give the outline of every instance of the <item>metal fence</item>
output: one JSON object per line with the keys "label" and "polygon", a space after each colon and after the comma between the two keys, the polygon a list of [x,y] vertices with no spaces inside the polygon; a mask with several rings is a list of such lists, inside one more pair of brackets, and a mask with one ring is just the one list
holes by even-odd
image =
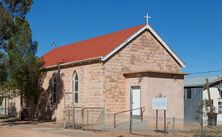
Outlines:
{"label": "metal fence", "polygon": [[0,117],[4,117],[8,115],[8,108],[6,108],[0,107]]}
{"label": "metal fence", "polygon": [[15,117],[19,114],[18,113],[15,108],[6,108],[0,107],[0,117]]}
{"label": "metal fence", "polygon": [[[211,127],[204,125],[201,129],[201,124],[198,122],[188,123],[184,123],[184,120],[182,119],[177,118],[173,117],[167,117],[166,120],[166,133],[164,130],[164,118],[162,117],[161,116],[158,120],[158,126],[156,129],[156,119],[157,118],[153,117],[144,116],[142,122],[141,119],[135,118],[132,119],[131,128],[131,134],[134,134],[144,136],[173,136],[171,137],[178,136],[222,136],[222,126],[218,125],[218,126]],[[119,115],[116,122],[117,124],[116,128],[110,126],[106,126],[106,130],[108,130],[114,132],[122,132],[129,133],[130,125],[130,118],[129,113],[127,114],[123,114]],[[105,124],[108,125],[108,123]]]}
{"label": "metal fence", "polygon": [[[110,123],[106,123],[106,130],[108,130],[114,132],[118,131],[145,136],[178,136],[182,135],[187,136],[200,135],[201,131],[200,124],[196,123],[192,125],[190,124],[185,124],[183,119],[181,119],[173,117],[166,117],[165,120],[163,115],[159,115],[158,119],[158,121],[154,115],[154,117],[144,116],[143,113],[145,110],[145,107],[139,108],[141,113],[140,117],[138,117],[132,116],[132,112],[138,109],[133,109],[119,112],[113,114],[113,123],[110,127]],[[107,117],[106,122],[111,122],[112,117],[111,116]],[[160,114],[165,114],[162,112],[160,112]],[[204,130],[207,131],[209,130]]]}
{"label": "metal fence", "polygon": [[104,130],[105,128],[105,109],[101,107],[87,107],[82,109],[82,129],[91,130]]}
{"label": "metal fence", "polygon": [[66,107],[64,113],[64,127],[67,128],[71,128],[89,130],[104,130],[105,128],[105,109],[101,107],[83,107],[85,108],[79,107]]}
{"label": "metal fence", "polygon": [[[190,123],[184,123],[184,119],[180,119],[176,117],[166,117],[166,120],[160,115],[158,119],[158,126],[157,124],[156,117],[143,116],[139,117],[132,117],[132,121],[130,123],[130,113],[129,111],[122,113],[118,113],[117,115],[111,114],[105,114],[105,109],[98,107],[87,107],[83,108],[79,107],[67,107],[65,113],[65,127],[70,128],[88,130],[98,130],[103,131],[103,130],[122,133],[129,133],[130,127],[131,125],[131,133],[144,136],[182,136],[221,136],[222,130],[222,126],[208,127],[206,123],[202,128],[201,125],[198,121]],[[166,129],[164,132],[164,122],[166,122]],[[141,109],[141,113],[145,110]]]}

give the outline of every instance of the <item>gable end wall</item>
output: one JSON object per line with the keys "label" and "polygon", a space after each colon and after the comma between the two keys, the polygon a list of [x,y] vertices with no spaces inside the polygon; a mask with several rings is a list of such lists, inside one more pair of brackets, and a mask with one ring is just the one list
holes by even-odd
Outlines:
{"label": "gable end wall", "polygon": [[121,74],[126,73],[133,72],[148,71],[146,70],[153,71],[159,71],[176,72],[180,72],[181,67],[178,63],[159,42],[149,31],[145,31],[129,43],[122,49],[108,60],[108,61],[103,64],[104,78],[104,99],[106,107],[108,113],[112,113],[117,112],[128,109],[127,104],[128,90],[126,85],[127,79]]}

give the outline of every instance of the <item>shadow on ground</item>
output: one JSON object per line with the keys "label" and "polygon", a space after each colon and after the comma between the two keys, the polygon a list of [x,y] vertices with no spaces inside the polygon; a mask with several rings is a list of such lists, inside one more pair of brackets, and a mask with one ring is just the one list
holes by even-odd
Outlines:
{"label": "shadow on ground", "polygon": [[0,119],[0,126],[8,126],[12,127],[10,126],[25,125],[36,125],[40,123],[56,123],[53,121],[46,121],[32,120],[21,121],[21,120],[13,118],[9,118],[11,119]]}

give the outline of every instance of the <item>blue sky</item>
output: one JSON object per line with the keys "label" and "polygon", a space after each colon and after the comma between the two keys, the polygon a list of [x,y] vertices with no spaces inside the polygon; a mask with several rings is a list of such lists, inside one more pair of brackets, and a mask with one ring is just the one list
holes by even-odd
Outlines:
{"label": "blue sky", "polygon": [[185,0],[183,1],[177,0],[101,0],[35,0],[30,12],[27,17],[33,31],[33,39],[39,42],[39,47],[38,56],[41,56],[51,49],[52,49],[51,43],[55,42],[59,46],[69,44],[81,40],[108,33],[130,27],[145,23],[144,15],[148,12],[151,17],[150,24],[166,42],[182,59],[187,64],[187,68],[183,69],[183,72],[197,72],[222,69],[222,7],[222,0]]}

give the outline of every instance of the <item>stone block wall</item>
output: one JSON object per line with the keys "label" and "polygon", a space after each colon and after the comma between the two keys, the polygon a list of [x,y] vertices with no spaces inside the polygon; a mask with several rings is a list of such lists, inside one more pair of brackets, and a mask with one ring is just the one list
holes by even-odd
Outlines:
{"label": "stone block wall", "polygon": [[[72,106],[73,99],[72,90],[72,77],[74,72],[77,72],[79,79],[79,103],[75,104],[75,106],[80,107],[105,107],[107,116],[113,113],[129,109],[129,81],[123,75],[123,73],[146,71],[148,70],[153,71],[181,72],[180,71],[181,66],[178,63],[149,31],[145,31],[129,43],[117,53],[115,54],[105,62],[101,63],[95,63],[84,65],[80,65],[61,69],[60,74],[62,82],[60,88],[61,97],[55,109],[51,110],[50,105],[50,96],[51,90],[49,84],[49,82],[52,77],[53,73],[59,70],[50,71],[46,72],[43,84],[43,88],[45,89],[45,94],[43,106],[44,110],[50,110],[53,111],[49,113],[57,119],[63,119],[63,114],[64,106],[67,105]],[[179,90],[176,92],[178,94],[178,98],[182,100],[183,98],[183,91],[180,90],[183,88],[183,80],[181,80],[178,85]],[[174,81],[170,81],[171,86],[166,86],[169,93],[173,87]],[[166,82],[161,80],[156,82],[153,84],[158,84],[160,82]],[[180,117],[182,117],[182,111],[179,112]],[[150,83],[154,82],[151,78]],[[173,96],[171,100],[175,100]],[[152,88],[155,90],[155,87]]]}
{"label": "stone block wall", "polygon": [[[76,66],[68,68],[61,69],[59,73],[60,73],[61,82],[62,84],[61,88],[58,89],[58,92],[60,92],[61,97],[56,105],[56,109],[51,112],[52,113],[52,117],[56,117],[57,120],[62,120],[63,116],[64,106],[72,106],[73,102],[72,85],[72,77],[74,72],[76,72],[78,76],[79,84],[78,88],[79,87],[78,91],[79,95],[79,102],[74,104],[77,107],[102,107],[104,106],[103,101],[103,72],[101,68],[101,64],[99,63],[95,63],[97,64],[84,65],[80,66]],[[52,89],[50,89],[50,84],[49,82],[52,77],[53,73],[58,72],[58,70],[52,70],[54,71],[50,71],[46,72],[46,75],[44,79],[43,86],[45,93],[49,94],[46,99],[48,100],[45,107],[50,108],[46,106],[50,106],[50,94],[52,91]]]}
{"label": "stone block wall", "polygon": [[[148,71],[146,70],[156,71],[179,72],[181,67],[178,63],[168,52],[159,42],[149,31],[145,31],[140,35],[128,44],[106,62],[103,64],[104,78],[104,99],[107,111],[109,113],[119,112],[120,111],[129,109],[127,102],[128,93],[129,91],[127,85],[127,81],[123,74],[124,73],[133,72]],[[182,87],[184,85],[181,85],[181,89]],[[183,99],[183,97],[180,98]]]}

